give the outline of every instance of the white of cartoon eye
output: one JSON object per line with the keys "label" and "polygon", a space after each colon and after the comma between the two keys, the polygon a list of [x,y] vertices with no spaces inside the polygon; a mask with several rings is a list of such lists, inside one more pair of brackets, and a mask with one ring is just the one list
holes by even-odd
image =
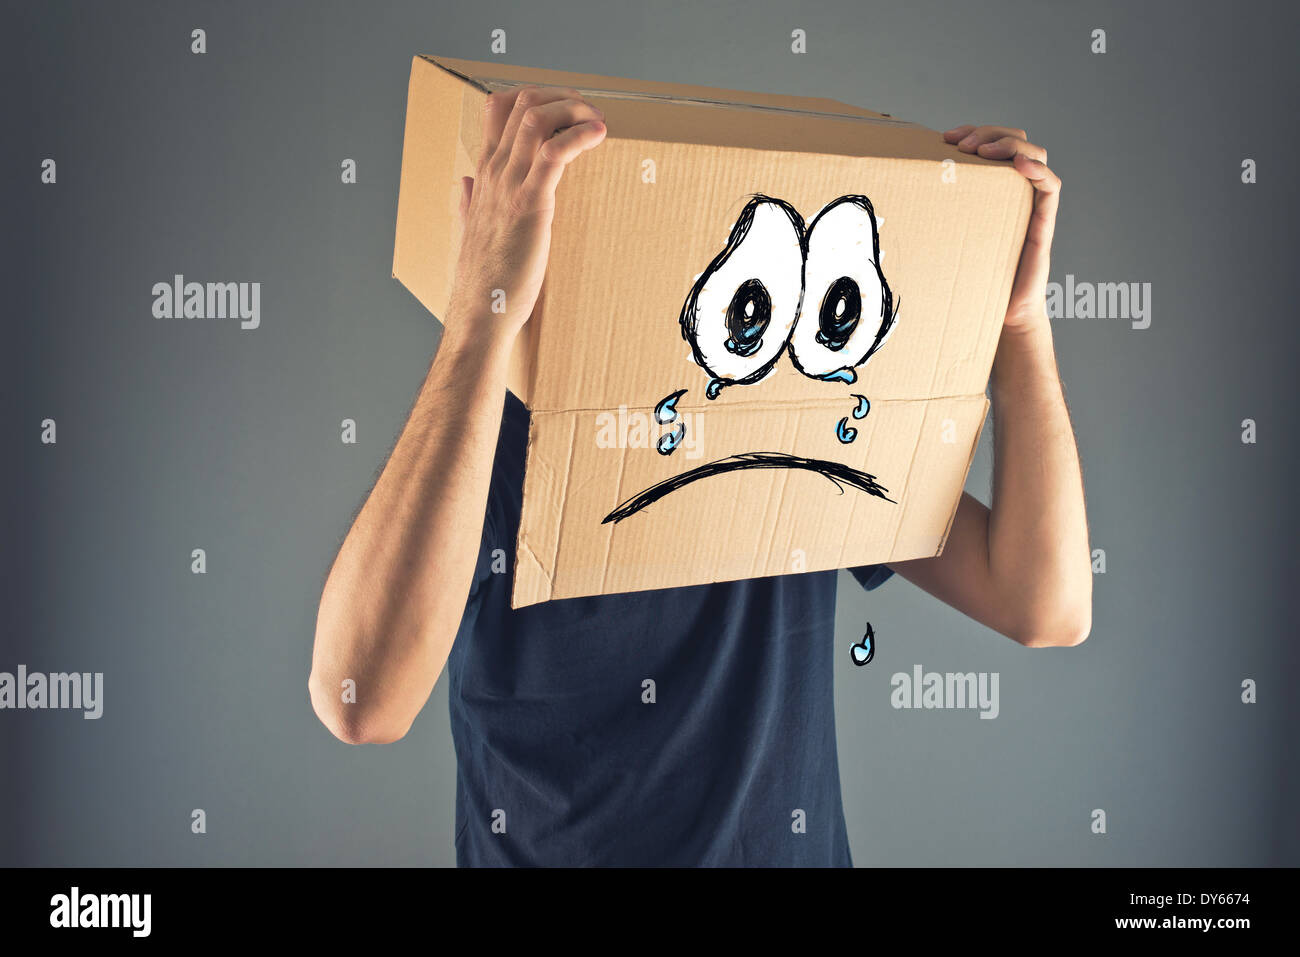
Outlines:
{"label": "white of cartoon eye", "polygon": [[866,196],[844,195],[824,208],[807,229],[802,306],[790,337],[791,359],[803,374],[816,378],[843,378],[850,382],[856,377],[852,370],[866,361],[883,343],[894,326],[895,308],[891,292],[878,264],[880,260],[876,219],[870,202]]}
{"label": "white of cartoon eye", "polygon": [[696,282],[684,305],[680,319],[683,336],[691,346],[695,361],[720,383],[747,383],[757,381],[771,369],[783,350],[799,308],[803,262],[803,222],[797,211],[785,202],[759,195],[750,201],[739,216],[726,245]]}

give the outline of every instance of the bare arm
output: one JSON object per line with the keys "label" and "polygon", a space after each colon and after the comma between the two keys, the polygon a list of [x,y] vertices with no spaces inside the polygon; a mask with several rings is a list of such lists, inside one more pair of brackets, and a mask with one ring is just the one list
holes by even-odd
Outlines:
{"label": "bare arm", "polygon": [[967,493],[961,499],[946,548],[940,557],[891,564],[901,575],[970,617],[1027,646],[1077,645],[1090,633],[1092,576],[1083,487],[1078,454],[1057,369],[1045,299],[1060,181],[1046,165],[1046,151],[1027,142],[1021,129],[962,126],[944,135],[965,151],[996,159],[1010,158],[1035,187],[1034,208],[993,367],[991,390],[994,424],[994,472],[991,510]]}
{"label": "bare arm", "polygon": [[[349,743],[388,742],[403,736],[426,701],[444,665],[461,620],[477,560],[491,472],[502,415],[507,364],[516,335],[535,305],[548,257],[555,189],[567,163],[604,140],[602,115],[572,90],[527,88],[489,96],[484,115],[484,145],[475,180],[467,181],[462,206],[465,230],[445,332],[409,418],[384,469],[346,537],[326,581],[319,608],[309,690],[314,711],[334,735]],[[491,312],[495,289],[505,292],[505,314]],[[355,681],[356,703],[343,702],[343,681]]]}

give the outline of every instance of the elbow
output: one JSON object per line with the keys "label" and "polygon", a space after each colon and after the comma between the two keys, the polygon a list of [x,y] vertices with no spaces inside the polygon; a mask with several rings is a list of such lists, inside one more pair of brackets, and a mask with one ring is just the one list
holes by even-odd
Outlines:
{"label": "elbow", "polygon": [[1077,647],[1089,637],[1092,625],[1092,594],[1093,578],[1090,560],[1073,565],[1067,574],[1064,570],[1053,576],[1039,580],[1022,599],[1021,608],[1013,627],[1006,634],[1021,645],[1032,648],[1055,647]]}
{"label": "elbow", "polygon": [[350,620],[345,615],[329,614],[328,592],[322,599],[317,620],[313,658],[307,684],[311,706],[318,719],[335,738],[349,745],[392,743],[404,737],[415,719],[413,713],[403,722],[395,720],[392,707],[379,696],[364,694],[361,685],[370,686],[383,683],[359,676],[373,670],[366,666],[364,656],[358,657],[357,648],[364,647]]}
{"label": "elbow", "polygon": [[1087,625],[1067,624],[1061,626],[1028,630],[1011,636],[1024,647],[1032,648],[1055,647],[1074,647],[1084,642],[1090,633]]}
{"label": "elbow", "polygon": [[394,743],[404,737],[410,727],[411,721],[399,726],[355,702],[345,701],[341,688],[327,688],[314,668],[308,680],[308,689],[313,710],[320,721],[335,738],[349,745]]}
{"label": "elbow", "polygon": [[1026,647],[1032,648],[1055,647],[1074,647],[1084,643],[1092,628],[1090,600],[1076,607],[1055,609],[1049,613],[1032,616],[1009,633],[1009,637]]}

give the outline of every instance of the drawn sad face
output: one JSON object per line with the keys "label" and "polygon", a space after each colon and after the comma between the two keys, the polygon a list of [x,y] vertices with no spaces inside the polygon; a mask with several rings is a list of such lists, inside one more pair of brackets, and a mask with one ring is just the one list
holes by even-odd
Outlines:
{"label": "drawn sad face", "polygon": [[[757,194],[747,203],[731,231],[726,245],[697,279],[680,314],[681,335],[689,344],[695,361],[710,377],[704,392],[713,400],[728,386],[754,384],[770,374],[785,351],[801,374],[829,382],[855,383],[858,369],[882,346],[895,327],[897,306],[880,266],[878,222],[868,197],[845,194],[824,207],[807,227],[797,210],[782,200]],[[720,459],[658,483],[618,506],[602,523],[619,522],[683,485],[725,472],[756,468],[797,468],[821,473],[842,489],[845,484],[893,502],[872,475],[833,461],[806,458],[775,452],[752,452]],[[677,420],[676,403],[687,389],[668,395],[654,410],[657,421],[665,426]],[[683,443],[685,421],[659,439],[659,452],[669,455]],[[845,416],[836,429],[841,442],[851,442],[856,435]],[[859,401],[851,416],[862,419],[870,409],[866,397],[855,396]]]}

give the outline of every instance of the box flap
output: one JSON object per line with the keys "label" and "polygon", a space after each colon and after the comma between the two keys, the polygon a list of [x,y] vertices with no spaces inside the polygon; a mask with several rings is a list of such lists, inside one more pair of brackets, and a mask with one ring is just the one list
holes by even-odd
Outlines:
{"label": "box flap", "polygon": [[[855,425],[860,432],[849,447],[840,443],[833,425],[853,404],[831,401],[787,408],[736,408],[686,419],[701,432],[698,457],[656,455],[638,441],[636,411],[535,413],[527,450],[527,499],[518,537],[512,607],[520,607],[546,600],[850,567],[875,561],[932,557],[942,551],[988,408],[988,399],[981,394],[940,400],[879,402]],[[715,462],[774,447],[802,460],[843,462],[876,478],[881,491],[867,494],[812,470],[792,467],[733,469],[692,481],[620,521],[602,521],[619,505],[636,501],[639,492]]]}
{"label": "box flap", "polygon": [[425,61],[435,64],[485,96],[488,92],[524,84],[568,86],[578,89],[605,114],[609,137],[672,143],[853,156],[907,157],[975,166],[997,164],[946,145],[930,131],[915,123],[830,99],[777,95],[511,66],[506,64],[426,56]]}
{"label": "box flap", "polygon": [[[496,62],[473,61],[439,56],[426,55],[422,57],[488,92],[514,85],[528,84],[571,87],[583,92],[610,98],[627,98],[708,105],[764,107],[770,110],[890,119],[886,114],[878,113],[831,99],[760,93],[658,81],[644,80],[517,66]],[[905,126],[906,121],[892,120]]]}

